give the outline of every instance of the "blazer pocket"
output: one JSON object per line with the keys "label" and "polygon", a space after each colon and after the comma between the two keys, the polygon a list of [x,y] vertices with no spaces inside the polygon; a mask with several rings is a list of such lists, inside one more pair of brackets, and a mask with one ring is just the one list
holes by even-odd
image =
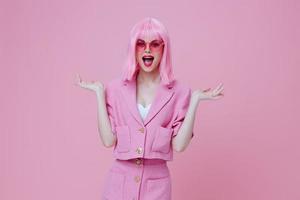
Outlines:
{"label": "blazer pocket", "polygon": [[171,141],[172,129],[160,126],[156,129],[155,134],[155,136],[152,147],[152,151],[154,151],[164,153],[169,153],[171,146]]}
{"label": "blazer pocket", "polygon": [[170,176],[166,176],[168,177],[164,177],[153,179],[147,179],[146,182],[146,191],[145,200],[160,200],[162,199],[167,200],[171,200],[171,183]]}
{"label": "blazer pocket", "polygon": [[118,152],[128,152],[130,149],[131,140],[130,135],[130,131],[128,126],[127,125],[124,125],[120,126],[116,126],[117,142],[116,148]]}
{"label": "blazer pocket", "polygon": [[106,181],[104,187],[105,187],[104,194],[104,199],[110,200],[114,200],[118,199],[119,200],[123,200],[124,198],[124,192],[125,178],[126,178],[124,173],[113,171],[109,171],[109,173]]}

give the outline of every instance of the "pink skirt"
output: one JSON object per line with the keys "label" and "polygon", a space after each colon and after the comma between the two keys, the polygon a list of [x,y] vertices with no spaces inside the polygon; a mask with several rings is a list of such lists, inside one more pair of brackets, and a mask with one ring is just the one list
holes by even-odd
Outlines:
{"label": "pink skirt", "polygon": [[112,165],[109,170],[105,178],[104,185],[102,192],[102,200],[171,200],[171,179],[169,169],[167,165],[167,161],[160,159],[147,159],[137,158],[139,159],[121,160],[117,159],[113,161]]}

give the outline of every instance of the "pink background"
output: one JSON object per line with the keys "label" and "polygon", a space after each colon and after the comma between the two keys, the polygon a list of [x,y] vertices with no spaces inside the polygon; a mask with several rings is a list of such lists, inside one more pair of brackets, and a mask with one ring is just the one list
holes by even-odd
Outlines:
{"label": "pink background", "polygon": [[198,109],[195,126],[195,136],[187,150],[181,153],[175,153],[174,161],[169,164],[173,180],[173,200],[293,200],[300,199],[299,187],[300,183],[299,113],[300,89],[297,79],[299,75],[300,25],[299,0],[278,0],[180,1],[97,1],[93,0],[81,1],[1,1],[0,8],[1,31],[0,36],[1,96],[0,181],[0,200],[60,200],[65,199],[80,200],[84,199],[99,200],[104,177],[112,161],[112,149],[103,147],[97,129],[97,113],[96,96],[91,92],[72,85],[77,72],[86,80],[100,80],[105,84],[111,79],[119,75],[124,60],[130,30],[137,21],[148,16],[156,17],[165,24],[170,33],[175,75],[194,89],[201,88],[214,87],[223,81],[225,97],[221,100],[201,102]]}

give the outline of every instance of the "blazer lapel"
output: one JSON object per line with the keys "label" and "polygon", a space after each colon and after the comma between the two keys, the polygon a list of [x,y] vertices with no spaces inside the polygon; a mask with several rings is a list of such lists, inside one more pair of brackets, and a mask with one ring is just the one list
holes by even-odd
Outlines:
{"label": "blazer lapel", "polygon": [[136,81],[133,81],[126,83],[123,85],[123,89],[121,91],[123,97],[127,105],[129,110],[135,119],[142,125],[147,125],[152,119],[167,103],[170,100],[174,93],[173,87],[168,88],[167,86],[163,85],[161,81],[157,88],[156,93],[145,120],[143,120],[138,110],[137,103],[137,96],[136,91],[137,93]]}
{"label": "blazer lapel", "polygon": [[147,125],[152,119],[155,115],[159,113],[162,108],[166,105],[173,95],[174,94],[173,87],[169,88],[163,85],[161,81],[157,89],[156,94],[148,113],[144,121],[144,124]]}

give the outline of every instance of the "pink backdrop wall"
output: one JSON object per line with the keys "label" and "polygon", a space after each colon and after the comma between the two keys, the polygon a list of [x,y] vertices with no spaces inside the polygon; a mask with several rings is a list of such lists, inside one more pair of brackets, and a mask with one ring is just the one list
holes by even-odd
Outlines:
{"label": "pink backdrop wall", "polygon": [[24,200],[99,199],[104,177],[112,160],[112,150],[102,146],[97,130],[96,96],[91,92],[72,85],[77,71],[85,80],[99,80],[104,83],[119,75],[124,58],[130,29],[139,20],[147,16],[156,17],[166,25],[170,33],[175,74],[194,89],[213,87],[223,81],[225,96],[222,100],[201,102],[198,109],[195,127],[195,137],[185,152],[175,154],[174,161],[169,164],[173,180],[173,200],[191,199],[196,200],[293,200],[300,199],[299,184],[300,186],[299,109],[300,96],[298,79],[300,59],[299,1],[293,0],[203,1],[97,1],[93,0],[81,1],[8,1],[1,1],[0,12],[1,111],[0,168],[0,200]]}

